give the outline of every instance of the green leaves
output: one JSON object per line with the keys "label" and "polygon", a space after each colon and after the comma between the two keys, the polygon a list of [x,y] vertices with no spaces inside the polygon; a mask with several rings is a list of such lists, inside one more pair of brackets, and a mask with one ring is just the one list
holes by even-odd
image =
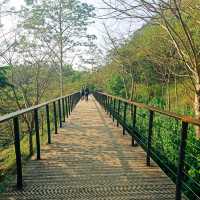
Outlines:
{"label": "green leaves", "polygon": [[0,88],[3,88],[9,85],[8,80],[6,76],[6,68],[9,66],[3,66],[5,67],[0,67]]}

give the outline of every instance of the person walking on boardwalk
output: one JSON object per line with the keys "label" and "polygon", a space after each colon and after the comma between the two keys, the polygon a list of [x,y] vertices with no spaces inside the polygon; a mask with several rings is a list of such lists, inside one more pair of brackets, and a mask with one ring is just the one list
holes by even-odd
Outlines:
{"label": "person walking on boardwalk", "polygon": [[87,87],[86,85],[85,92],[85,100],[88,101],[89,91],[88,85]]}
{"label": "person walking on boardwalk", "polygon": [[81,100],[84,100],[85,92],[84,87],[82,87],[80,92],[81,98]]}

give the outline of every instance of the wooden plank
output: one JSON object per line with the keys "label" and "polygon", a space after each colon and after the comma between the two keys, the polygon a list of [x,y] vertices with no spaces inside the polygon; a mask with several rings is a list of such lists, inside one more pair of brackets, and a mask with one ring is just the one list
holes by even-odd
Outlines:
{"label": "wooden plank", "polygon": [[24,176],[24,187],[23,191],[15,191],[12,187],[8,188],[7,193],[0,196],[0,200],[15,199],[31,200],[35,199],[40,200],[46,199],[51,200],[69,199],[94,200],[135,200],[175,200],[175,185],[152,160],[151,168],[146,166],[146,154],[139,146],[135,147],[131,147],[131,137],[128,135],[122,136],[121,132],[122,130],[113,124],[112,120],[98,104],[97,102],[90,98],[88,102],[82,101],[79,103],[70,117],[60,130],[58,129],[59,134],[52,136],[52,144],[43,146],[41,150],[41,160],[37,161],[34,157],[25,165],[23,170]]}

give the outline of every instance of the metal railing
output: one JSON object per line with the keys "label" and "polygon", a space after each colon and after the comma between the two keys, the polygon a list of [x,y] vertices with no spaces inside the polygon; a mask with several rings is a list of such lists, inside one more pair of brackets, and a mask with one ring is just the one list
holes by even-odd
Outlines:
{"label": "metal railing", "polygon": [[[40,136],[41,138],[40,130],[40,126],[39,113],[40,109],[44,109],[46,114],[46,121],[47,139],[47,143],[50,144],[52,139],[51,132],[51,127],[53,122],[54,130],[55,134],[59,133],[58,132],[58,124],[59,122],[59,127],[62,127],[64,121],[65,123],[65,117],[68,117],[80,99],[80,94],[81,93],[77,92],[72,94],[54,99],[44,103],[25,109],[14,112],[0,117],[0,124],[7,122],[11,120],[12,120],[13,130],[14,142],[14,146],[16,161],[16,165],[17,185],[17,189],[22,189],[23,185],[22,162],[22,151],[20,145],[21,139],[20,124],[21,120],[20,122],[21,117],[25,114],[29,114],[29,113],[33,114],[34,128],[35,134],[36,154],[37,160],[40,160],[41,156],[41,149]],[[52,106],[52,113],[50,111],[50,106]],[[52,119],[51,120],[50,114],[52,114]]]}
{"label": "metal railing", "polygon": [[123,135],[127,132],[132,136],[132,146],[139,144],[146,152],[146,165],[151,166],[151,159],[153,159],[161,168],[176,184],[176,189],[175,200],[182,200],[182,191],[191,199],[200,200],[200,140],[195,137],[195,129],[200,126],[200,121],[188,116],[179,115],[175,113],[164,111],[154,107],[121,98],[97,91],[94,96],[99,103],[104,107],[106,112],[112,117],[113,121],[117,120],[117,126],[121,125],[123,129]]}

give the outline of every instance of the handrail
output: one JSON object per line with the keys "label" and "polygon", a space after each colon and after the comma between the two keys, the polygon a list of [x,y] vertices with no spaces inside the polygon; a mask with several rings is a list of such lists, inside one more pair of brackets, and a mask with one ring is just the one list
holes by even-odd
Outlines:
{"label": "handrail", "polygon": [[6,114],[2,116],[0,116],[0,123],[7,121],[11,119],[20,115],[25,114],[29,112],[35,110],[33,109],[38,109],[45,106],[46,105],[54,102],[59,100],[60,99],[67,98],[65,97],[71,96],[79,92],[74,92],[74,93],[64,96],[56,98],[40,104],[27,108],[23,109],[10,113]]}
{"label": "handrail", "polygon": [[[149,166],[152,158],[176,184],[176,194],[175,200],[181,200],[183,188],[195,199],[200,199],[200,180],[195,180],[189,173],[190,169],[194,170],[199,161],[198,159],[200,152],[199,142],[193,138],[191,134],[188,138],[189,131],[192,127],[188,125],[200,126],[200,121],[194,118],[162,110],[156,107],[150,106],[121,98],[102,92],[97,91],[93,95],[99,103],[104,107],[106,111],[112,119],[117,121],[117,126],[121,125],[123,129],[123,136],[127,132],[132,136],[132,146],[135,146],[135,140],[146,152],[146,165]],[[169,124],[165,123],[166,127],[161,124],[166,121],[165,116],[175,120],[169,121],[172,124],[168,127],[175,126],[179,133],[180,134],[171,134],[174,130],[167,129]],[[165,149],[169,150],[169,145],[174,145],[170,148],[174,149],[170,158],[168,153]],[[160,129],[163,128],[167,130],[166,135],[160,135]],[[168,140],[163,140],[161,136],[168,137]],[[178,122],[182,123],[179,131],[178,127]],[[169,139],[172,140],[171,143],[162,143],[165,142],[169,142]],[[144,124],[145,128],[140,129]],[[165,159],[169,163],[165,164]],[[188,186],[192,181],[192,186]],[[140,111],[136,109],[140,107]],[[145,125],[146,119],[148,123]],[[162,115],[156,115],[156,113],[160,114]],[[189,148],[186,148],[188,144]],[[193,149],[191,151],[191,145]],[[174,153],[178,153],[175,156]],[[173,159],[173,164],[171,160],[171,159]]]}
{"label": "handrail", "polygon": [[[37,160],[40,160],[40,133],[39,112],[38,114],[39,109],[45,107],[46,117],[47,132],[48,140],[48,144],[51,144],[51,123],[53,123],[54,127],[55,134],[57,134],[58,125],[58,121],[60,129],[62,126],[62,122],[65,122],[65,117],[68,117],[80,99],[80,92],[76,92],[71,94],[64,96],[59,97],[43,103],[35,106],[10,113],[0,117],[0,124],[9,120],[13,120],[12,125],[13,123],[14,137],[14,145],[15,151],[16,165],[17,185],[17,189],[22,189],[23,185],[22,168],[21,154],[20,139],[21,132],[20,134],[20,119],[19,117],[24,114],[31,112],[33,113],[34,126],[35,132],[36,146],[36,150]],[[50,117],[50,110],[48,105],[53,104],[53,122],[51,122]],[[30,152],[30,156],[32,156],[33,152],[31,150]]]}
{"label": "handrail", "polygon": [[159,108],[154,106],[150,106],[142,103],[140,103],[133,101],[124,99],[120,97],[115,96],[105,93],[101,92],[97,92],[100,94],[105,95],[109,97],[114,98],[117,100],[119,100],[127,103],[130,104],[134,105],[140,108],[146,109],[150,111],[156,112],[161,114],[164,115],[175,118],[175,119],[180,120],[184,122],[199,126],[200,126],[200,120],[198,120],[190,116],[181,115],[176,113],[162,110]]}

